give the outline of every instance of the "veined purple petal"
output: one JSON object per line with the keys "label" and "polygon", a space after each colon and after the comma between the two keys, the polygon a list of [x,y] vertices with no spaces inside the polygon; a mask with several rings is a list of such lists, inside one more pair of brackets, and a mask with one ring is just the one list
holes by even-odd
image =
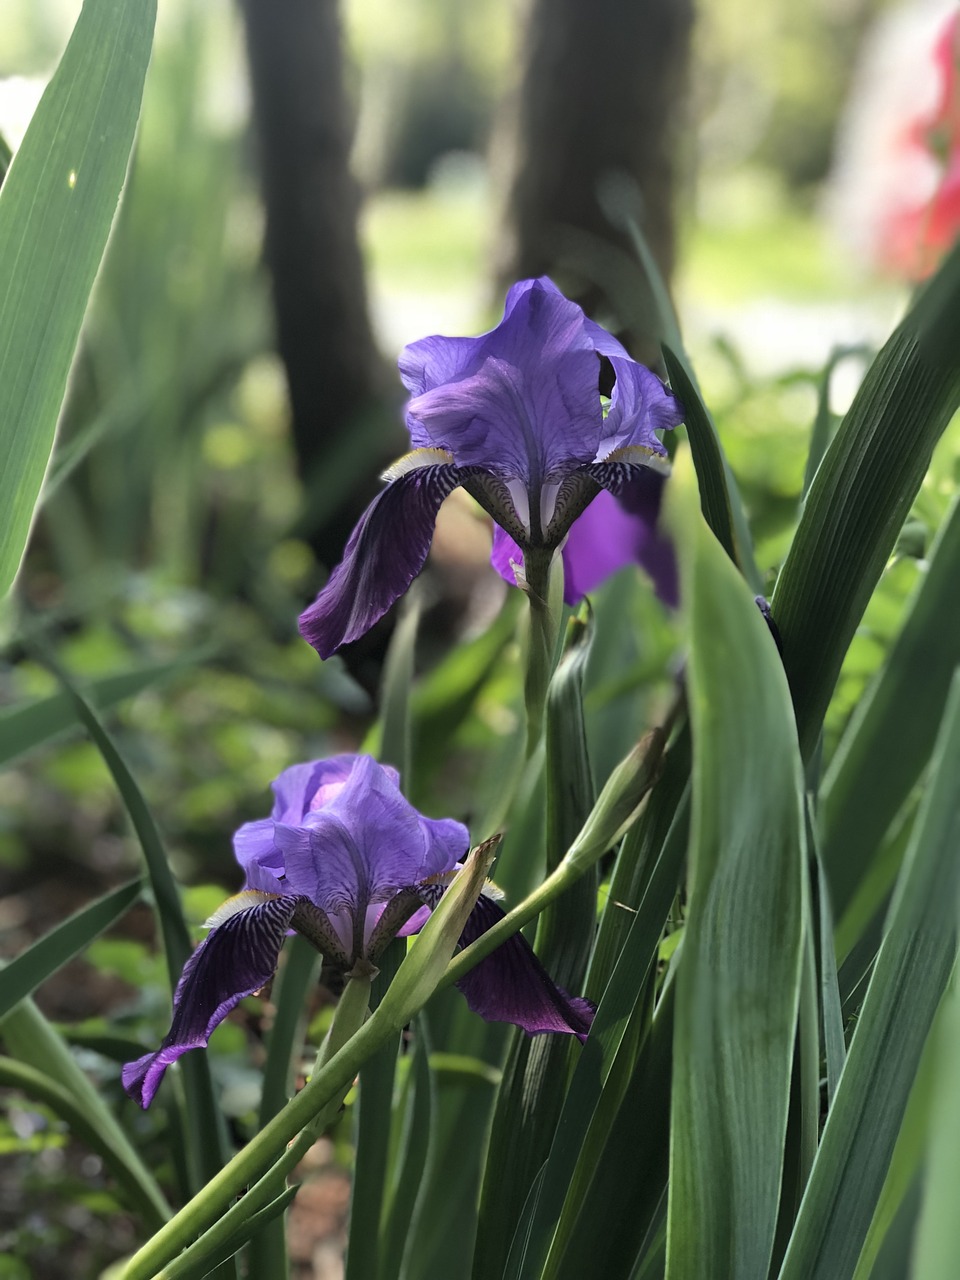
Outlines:
{"label": "veined purple petal", "polygon": [[429,445],[450,450],[459,466],[475,466],[537,484],[595,457],[603,428],[599,405],[599,354],[626,359],[622,346],[564,296],[546,277],[517,283],[508,294],[503,320],[495,329],[475,339],[428,338],[407,348],[400,360],[405,382],[414,395],[408,406],[407,422],[415,447]]}
{"label": "veined purple petal", "polygon": [[[412,396],[418,396],[442,383],[459,378],[483,357],[479,355],[487,334],[475,338],[432,335],[407,345],[400,354],[398,366],[403,384]],[[429,438],[417,439],[411,438],[414,449],[429,444]]]}
{"label": "veined purple petal", "polygon": [[368,913],[371,906],[382,905],[402,890],[453,868],[469,847],[469,835],[462,823],[425,818],[405,799],[397,787],[395,771],[385,769],[371,758],[359,755],[342,789],[322,808],[309,811],[301,825],[276,824],[275,840],[284,857],[285,891],[303,895],[328,915],[351,923],[352,935],[348,941],[354,952],[376,922],[380,912]]}
{"label": "veined purple petal", "polygon": [[437,387],[410,402],[410,415],[422,424],[434,443],[450,451],[460,467],[479,467],[505,477],[516,477],[536,488],[550,476],[565,474],[595,457],[601,433],[602,419],[598,387],[599,369],[595,352],[575,349],[559,357],[537,356],[537,339],[531,334],[529,353],[510,359],[491,353],[475,373]]}
{"label": "veined purple petal", "polygon": [[578,304],[571,302],[547,276],[521,281],[512,286],[508,292],[504,315],[507,316],[522,296],[531,289],[539,289],[558,296],[570,307],[576,307],[582,318],[582,345],[603,355],[629,358],[628,352],[618,340],[600,325],[587,317]]}
{"label": "veined purple petal", "polygon": [[351,535],[343,557],[314,603],[300,617],[300,632],[324,659],[365,633],[409,587],[426,560],[438,511],[444,499],[459,483],[458,469],[449,463],[419,467],[393,479],[369,506]]}
{"label": "veined purple petal", "polygon": [[236,858],[245,873],[245,887],[267,893],[284,894],[285,888],[281,878],[284,872],[283,856],[275,841],[275,823],[271,818],[244,823],[233,835],[233,844]]}
{"label": "veined purple petal", "polygon": [[189,1049],[205,1047],[213,1030],[242,999],[263,987],[273,976],[280,949],[297,905],[297,897],[289,896],[269,900],[237,912],[212,929],[187,962],[174,995],[172,1024],[159,1049],[123,1066],[122,1081],[125,1090],[144,1110],[151,1104],[166,1069]]}
{"label": "veined purple petal", "polygon": [[652,580],[659,599],[674,608],[679,602],[679,579],[675,554],[671,541],[658,530],[659,511],[666,477],[652,468],[638,463],[612,461],[593,464],[587,471],[604,489],[613,494],[626,513],[636,521],[637,528],[646,530],[646,537],[638,538],[636,558]]}
{"label": "veined purple petal", "polygon": [[611,358],[616,377],[609,411],[603,425],[602,437],[596,457],[599,462],[616,449],[631,446],[640,446],[665,455],[666,451],[655,432],[676,427],[683,419],[683,410],[675,396],[652,371],[630,359]]}
{"label": "veined purple petal", "polygon": [[[497,350],[497,340],[504,324],[527,298],[530,293],[548,294],[553,308],[564,311],[570,322],[565,338],[567,349],[588,349],[607,356],[628,357],[628,353],[618,340],[584,314],[580,307],[566,298],[551,280],[546,276],[517,282],[507,292],[502,320],[495,328],[475,337],[449,337],[434,334],[410,344],[401,351],[398,364],[403,384],[413,397],[476,370],[487,356]],[[414,448],[426,444],[429,440],[414,441]]]}
{"label": "veined purple petal", "polygon": [[[470,1008],[486,1020],[515,1023],[529,1034],[552,1032],[572,1034],[585,1041],[596,1007],[584,998],[571,996],[553,982],[522,934],[517,932],[455,984],[465,997]],[[504,911],[490,898],[482,894],[470,915],[460,939],[461,945],[466,946],[503,918]]]}
{"label": "veined purple petal", "polygon": [[[343,753],[336,756],[289,767],[276,778],[272,785],[275,798],[271,819],[276,822],[298,824],[309,812],[323,807],[335,797],[357,767],[361,757],[353,753]],[[399,788],[399,774],[391,765],[380,766],[395,786]]]}

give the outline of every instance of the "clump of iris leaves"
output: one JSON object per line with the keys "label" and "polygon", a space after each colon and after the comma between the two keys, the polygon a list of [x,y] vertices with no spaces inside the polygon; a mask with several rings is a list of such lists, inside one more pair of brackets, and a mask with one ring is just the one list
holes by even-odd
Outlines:
{"label": "clump of iris leaves", "polygon": [[[387,951],[367,1023],[288,1101],[315,957],[294,941],[276,983],[259,1110],[247,1143],[232,1151],[207,1053],[187,1054],[163,1102],[176,1188],[161,1186],[144,1156],[132,1106],[117,1115],[84,1073],[66,1040],[37,1010],[30,993],[146,894],[155,906],[171,986],[193,946],[156,821],[99,714],[63,670],[60,708],[84,725],[115,779],[144,854],[144,877],[83,909],[7,965],[0,994],[0,1081],[48,1108],[103,1160],[142,1231],[143,1247],[115,1270],[123,1278],[286,1274],[283,1213],[297,1192],[287,1175],[359,1077],[347,1274],[351,1280],[580,1276],[832,1280],[955,1274],[960,1224],[954,1203],[960,1154],[960,1006],[950,986],[958,948],[960,841],[960,506],[946,511],[888,656],[837,734],[823,734],[843,663],[960,398],[960,251],[955,251],[917,297],[875,360],[836,431],[826,411],[817,418],[797,528],[770,595],[782,649],[775,648],[753,599],[761,589],[738,492],[668,307],[662,306],[663,360],[687,416],[664,515],[680,561],[683,662],[672,711],[644,696],[643,620],[657,609],[633,576],[569,620],[548,689],[542,742],[525,765],[508,722],[520,709],[513,604],[486,634],[448,659],[444,678],[411,693],[417,610],[409,609],[392,642],[373,747],[407,777],[444,758],[465,726],[506,720],[509,731],[487,736],[471,825],[475,839],[506,828],[497,869],[515,929],[525,925],[555,980],[598,1003],[587,1043],[483,1024],[454,1000],[456,915],[477,883],[450,890],[419,942]],[[0,197],[0,428],[4,431],[2,588],[12,581],[29,531],[81,322],[124,179],[153,32],[151,4],[89,1]],[[47,704],[15,722],[32,741],[61,724]]]}

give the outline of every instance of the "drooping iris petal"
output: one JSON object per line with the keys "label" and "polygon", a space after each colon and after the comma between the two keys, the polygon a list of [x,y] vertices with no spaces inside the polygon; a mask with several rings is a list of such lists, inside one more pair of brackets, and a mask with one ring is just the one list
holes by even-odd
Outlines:
{"label": "drooping iris petal", "polygon": [[658,519],[666,476],[650,467],[636,463],[610,461],[596,464],[588,468],[589,474],[610,493],[614,495],[623,509],[648,531],[648,535],[638,548],[638,560],[653,582],[658,598],[671,607],[676,607],[679,600],[679,580],[675,554],[670,540],[658,530]]}
{"label": "drooping iris petal", "polygon": [[188,1050],[206,1046],[214,1029],[242,999],[263,987],[273,976],[282,944],[299,900],[294,895],[270,899],[237,912],[213,928],[186,963],[174,995],[172,1025],[158,1050],[124,1066],[121,1077],[125,1091],[145,1109],[150,1105],[167,1068]]}
{"label": "drooping iris petal", "polygon": [[423,567],[433,534],[437,513],[444,499],[460,483],[457,467],[444,463],[415,468],[391,481],[365,511],[349,540],[343,558],[314,602],[300,617],[300,632],[324,659],[371,628],[403,593]]}
{"label": "drooping iris petal", "polygon": [[605,420],[596,460],[600,461],[617,448],[640,446],[665,456],[666,451],[655,432],[676,427],[683,419],[683,411],[677,399],[651,370],[629,359],[612,358],[611,362],[616,376],[609,411]]}
{"label": "drooping iris petal", "polygon": [[[658,538],[655,529],[644,518],[629,512],[605,489],[599,494],[574,523],[562,552],[564,571],[564,599],[569,604],[575,604],[627,564],[640,565],[648,569],[650,544]],[[653,577],[658,590],[662,584]]]}
{"label": "drooping iris petal", "polygon": [[513,538],[497,524],[493,531],[493,543],[491,553],[491,565],[510,586],[516,586],[516,576],[513,565],[518,565],[522,570],[523,562],[523,554],[522,550]]}
{"label": "drooping iris petal", "polygon": [[638,548],[638,561],[651,579],[659,599],[670,607],[676,607],[679,601],[679,579],[676,559],[672,543],[659,529],[658,522],[666,475],[650,467],[638,464],[619,462],[598,463],[588,469],[591,475],[610,493],[614,495],[622,508],[649,532]]}
{"label": "drooping iris petal", "polygon": [[[596,1007],[584,998],[571,996],[553,982],[522,934],[517,932],[477,965],[456,984],[472,1010],[488,1021],[505,1021],[517,1025],[529,1034],[552,1032],[574,1034],[582,1041],[586,1039]],[[503,910],[489,897],[482,895],[470,915],[460,939],[461,946],[467,946],[505,916]]]}
{"label": "drooping iris petal", "polygon": [[[640,511],[629,512],[608,490],[602,490],[575,521],[562,548],[564,575],[564,603],[574,606],[620,569],[631,564],[643,567],[652,579],[659,598],[674,607],[677,602],[677,575],[672,546],[655,528],[663,477],[650,472],[655,478],[639,484],[640,496],[647,498]],[[491,556],[491,564],[508,584],[515,585],[516,579],[511,562],[523,567],[523,551],[503,529],[495,526]]]}

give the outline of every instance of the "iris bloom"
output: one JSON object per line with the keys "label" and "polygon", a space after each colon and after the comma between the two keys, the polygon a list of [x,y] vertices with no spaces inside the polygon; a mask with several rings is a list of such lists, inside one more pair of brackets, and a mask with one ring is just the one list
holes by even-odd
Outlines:
{"label": "iris bloom", "polygon": [[[151,1103],[167,1067],[188,1050],[206,1045],[214,1029],[238,1003],[270,982],[287,931],[301,932],[341,973],[370,972],[387,944],[393,937],[417,932],[470,847],[467,829],[457,821],[426,819],[408,803],[399,790],[397,773],[366,756],[343,755],[289,768],[275,781],[272,817],[243,825],[234,837],[235,854],[245,872],[246,886],[206,921],[211,931],[186,963],[175,993],[172,1026],[158,1049],[123,1067],[123,1087],[144,1109]],[[562,1032],[585,1038],[594,1013],[590,1001],[570,997],[553,983],[519,932],[483,960],[457,984],[473,1010],[488,1020],[513,1022],[529,1033]],[[472,911],[460,939],[461,946],[473,941],[504,916],[489,885]]]}
{"label": "iris bloom", "polygon": [[[400,357],[400,373],[411,396],[405,416],[413,450],[385,473],[387,485],[363,514],[326,586],[300,619],[301,632],[324,658],[365,633],[406,590],[425,562],[440,504],[455,487],[463,486],[496,521],[493,563],[508,581],[541,586],[542,568],[565,542],[566,600],[573,603],[620,565],[638,560],[647,567],[664,599],[675,599],[676,579],[670,547],[655,531],[667,455],[656,432],[682,420],[680,405],[655,374],[630,358],[622,345],[544,278],[519,282],[509,290],[501,323],[477,338],[432,336],[407,346]],[[600,388],[613,387],[606,414]]]}

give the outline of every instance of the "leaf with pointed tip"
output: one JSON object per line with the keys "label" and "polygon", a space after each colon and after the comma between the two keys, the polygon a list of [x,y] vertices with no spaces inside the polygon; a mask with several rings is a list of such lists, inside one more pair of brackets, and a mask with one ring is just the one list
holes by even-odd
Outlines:
{"label": "leaf with pointed tip", "polygon": [[960,244],[947,257],[872,364],[811,485],[795,537],[777,583],[771,607],[780,632],[804,758],[811,757],[846,651],[882,572],[929,465],[933,449],[960,404]]}

